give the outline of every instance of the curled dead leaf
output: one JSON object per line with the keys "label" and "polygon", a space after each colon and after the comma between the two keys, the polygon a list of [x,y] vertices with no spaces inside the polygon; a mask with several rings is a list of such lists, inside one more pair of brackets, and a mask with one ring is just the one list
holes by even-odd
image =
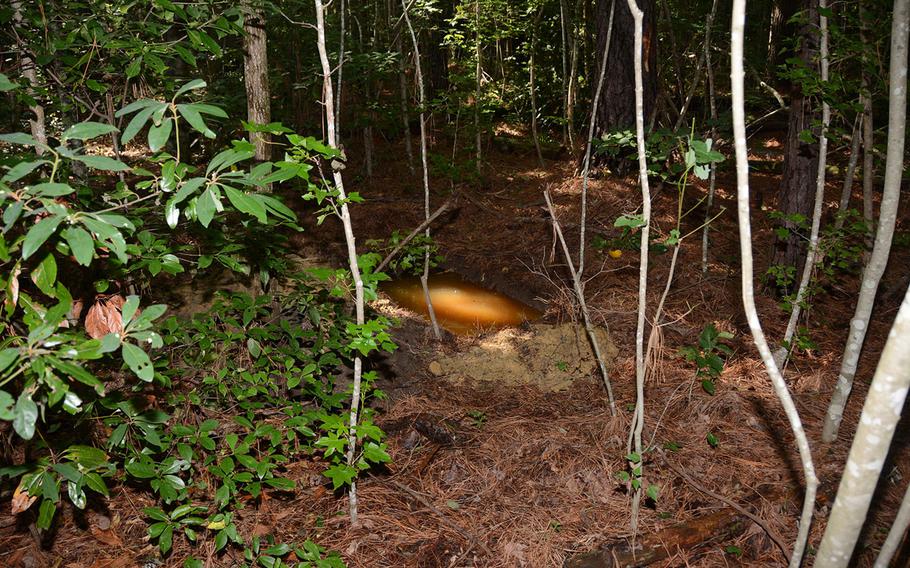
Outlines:
{"label": "curled dead leaf", "polygon": [[20,485],[15,490],[11,502],[11,514],[16,515],[25,511],[37,500],[37,496],[30,496],[28,492]]}
{"label": "curled dead leaf", "polygon": [[85,320],[85,325],[86,331],[91,338],[98,339],[110,333],[122,333],[123,327],[121,310],[124,300],[121,296],[115,295],[106,298],[99,296],[88,311]]}

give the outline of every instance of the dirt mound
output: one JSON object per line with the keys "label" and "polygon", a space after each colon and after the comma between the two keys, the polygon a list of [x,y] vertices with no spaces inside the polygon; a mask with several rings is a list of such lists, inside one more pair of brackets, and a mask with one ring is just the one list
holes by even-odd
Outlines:
{"label": "dirt mound", "polygon": [[[577,324],[565,323],[560,325],[534,324],[521,328],[508,328],[480,339],[466,351],[442,355],[430,363],[429,368],[434,375],[446,377],[456,382],[471,381],[534,385],[545,391],[558,391],[567,389],[574,381],[597,375],[597,363],[584,328]],[[619,352],[606,329],[598,328],[596,334],[608,367]]]}

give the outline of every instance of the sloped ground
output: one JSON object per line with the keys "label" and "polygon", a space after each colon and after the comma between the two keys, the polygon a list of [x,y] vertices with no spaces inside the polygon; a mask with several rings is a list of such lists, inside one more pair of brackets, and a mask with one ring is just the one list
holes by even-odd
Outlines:
{"label": "sloped ground", "polygon": [[[567,357],[536,346],[516,351],[533,379],[524,384],[500,380],[477,367],[498,356],[494,347],[539,339],[528,329],[474,337],[447,337],[439,347],[423,322],[400,311],[399,353],[379,364],[389,399],[378,404],[378,422],[388,433],[393,465],[359,483],[361,527],[352,527],[346,516],[347,501],[324,487],[319,463],[295,463],[288,474],[306,488],[291,502],[277,496],[250,503],[239,515],[243,534],[273,534],[287,541],[309,538],[341,552],[351,567],[560,566],[568,556],[629,535],[629,496],[613,475],[624,468],[631,405],[634,401],[634,342],[638,257],[632,250],[615,259],[589,249],[587,294],[598,324],[608,328],[618,351],[611,374],[617,400],[617,417],[611,417],[603,386],[574,360],[571,385],[548,391],[536,384]],[[675,281],[666,305],[666,321],[646,390],[646,442],[668,447],[667,460],[705,487],[751,509],[789,545],[794,537],[801,500],[799,464],[786,421],[748,336],[740,309],[733,179],[724,173],[719,180],[718,203],[728,210],[714,225],[708,274],[701,275],[699,235],[684,242]],[[452,268],[475,281],[548,309],[544,324],[572,323],[571,300],[559,254],[551,258],[552,230],[542,200],[542,189],[549,184],[566,234],[577,235],[579,183],[571,178],[573,164],[567,159],[538,170],[531,152],[492,155],[488,188],[463,190],[458,209],[442,218],[434,233]],[[857,287],[856,276],[844,276],[810,311],[810,329],[818,349],[796,356],[785,373],[809,433],[823,485],[810,543],[818,544],[866,388],[906,282],[907,248],[897,248],[885,281],[840,440],[827,449],[819,441],[822,420],[836,374]],[[29,532],[29,518],[9,519],[4,506],[0,518],[0,565],[35,567],[107,568],[143,565],[155,552],[145,540],[142,495],[121,487],[99,511],[62,513],[57,533],[41,538]],[[353,211],[360,242],[416,226],[423,216],[419,179],[409,177],[404,163],[390,163],[370,182],[351,182],[368,201]],[[694,488],[651,451],[645,461],[645,479],[660,486],[660,499],[644,508],[639,529],[645,534],[726,506]],[[784,558],[762,529],[750,524],[744,534],[730,541],[714,541],[693,552],[673,551],[663,566],[781,566]],[[869,566],[901,498],[910,460],[905,427],[901,430],[855,565]],[[734,333],[733,353],[711,397],[700,388],[691,366],[675,354],[680,346],[697,343],[697,335],[707,322]],[[611,234],[614,218],[634,211],[640,199],[635,181],[595,180],[590,187],[589,232]],[[780,337],[787,320],[772,298],[762,295],[758,306],[769,337]],[[323,246],[341,233],[330,225],[312,229],[302,244],[333,260],[341,250]],[[677,194],[668,186],[655,199],[655,220],[664,232],[672,228]],[[667,276],[669,255],[653,255],[648,301],[652,311]],[[757,265],[766,267],[772,229],[765,216],[755,215]],[[752,182],[773,196],[777,179],[772,174],[756,174]],[[700,226],[704,214],[698,210],[684,222],[683,234]],[[229,566],[241,559],[211,557],[211,566]],[[180,548],[164,564],[179,566]],[[433,203],[442,203],[448,192],[436,191]],[[719,439],[716,448],[705,442],[709,432]],[[742,550],[742,557],[724,551],[731,544]],[[909,229],[905,207],[899,228]]]}

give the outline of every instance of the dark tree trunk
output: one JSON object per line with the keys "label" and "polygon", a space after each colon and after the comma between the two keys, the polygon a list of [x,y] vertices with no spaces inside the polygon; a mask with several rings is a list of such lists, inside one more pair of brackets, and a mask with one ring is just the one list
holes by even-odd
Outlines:
{"label": "dark tree trunk", "polygon": [[[248,1],[243,4],[245,9],[244,28],[244,73],[248,113],[247,118],[250,123],[268,124],[271,120],[269,81],[267,58],[267,36],[264,12]],[[255,155],[256,159],[262,161],[270,159],[269,134],[261,132],[250,133],[251,142],[256,146]]]}
{"label": "dark tree trunk", "polygon": [[[611,2],[615,1],[611,43],[608,56],[602,93],[596,112],[595,136],[599,137],[610,131],[635,129],[635,99],[634,48],[634,21],[626,0],[597,0],[595,13],[596,43],[595,72],[591,76],[592,92],[596,85],[605,48],[609,23]],[[639,8],[644,12],[642,53],[645,117],[649,117],[657,98],[655,11],[654,0],[638,0]],[[600,166],[607,166],[621,175],[636,165],[622,156],[611,162],[603,156],[594,156],[593,163]]]}
{"label": "dark tree trunk", "polygon": [[[806,220],[811,219],[818,166],[818,142],[806,142],[799,136],[802,132],[813,128],[814,116],[811,100],[805,96],[798,84],[794,84],[792,90],[783,174],[778,194],[777,208],[785,217],[783,223],[790,233],[785,238],[777,237],[772,264],[795,267],[797,275],[801,273],[804,261],[806,239],[791,218],[797,214]],[[817,55],[818,43],[817,33],[818,25],[818,0],[802,0],[802,8],[806,14],[800,33],[799,57],[807,68],[812,68]]]}
{"label": "dark tree trunk", "polygon": [[447,26],[447,22],[453,15],[454,5],[445,1],[439,5],[440,10],[433,12],[431,29],[428,34],[430,39],[426,43],[426,61],[427,79],[426,83],[428,100],[430,100],[449,89],[449,78],[448,74],[449,56],[448,47],[444,45]]}

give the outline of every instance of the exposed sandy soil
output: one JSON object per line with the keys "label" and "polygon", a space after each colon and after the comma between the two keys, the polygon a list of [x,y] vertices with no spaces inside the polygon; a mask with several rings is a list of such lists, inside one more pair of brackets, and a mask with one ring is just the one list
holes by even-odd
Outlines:
{"label": "exposed sandy soil", "polygon": [[[615,356],[610,373],[617,399],[617,415],[612,418],[603,387],[577,330],[574,305],[559,249],[552,257],[552,231],[541,190],[549,186],[571,248],[577,249],[579,181],[572,178],[573,162],[567,157],[538,168],[530,150],[492,154],[485,187],[459,187],[458,208],[442,217],[433,229],[450,270],[547,311],[541,324],[473,337],[448,336],[438,346],[423,319],[381,301],[373,308],[400,316],[399,352],[376,364],[389,399],[378,404],[378,423],[388,432],[393,464],[359,483],[361,527],[352,527],[345,515],[347,500],[323,487],[318,463],[295,463],[288,473],[306,488],[291,502],[274,498],[251,504],[239,514],[243,534],[274,534],[288,541],[309,538],[341,552],[351,567],[556,567],[572,555],[629,535],[629,495],[613,474],[623,469],[634,393],[634,347],[639,255],[632,250],[615,259],[589,248],[586,292],[597,324],[609,330]],[[710,490],[749,508],[789,545],[794,538],[801,500],[801,474],[792,436],[749,337],[739,304],[739,266],[733,186],[729,163],[719,179],[717,204],[727,210],[712,227],[708,272],[700,273],[700,234],[684,241],[662,328],[646,388],[646,443],[674,448],[666,459]],[[795,356],[785,373],[811,440],[823,484],[810,544],[817,547],[867,386],[907,281],[908,249],[897,247],[890,263],[839,442],[827,448],[819,441],[821,422],[836,376],[857,288],[857,277],[849,274],[832,283],[810,311],[808,324],[818,349]],[[9,523],[0,515],[0,550],[12,550],[13,566],[91,568],[140,565],[155,552],[144,540],[143,495],[120,487],[101,512],[66,512],[56,533],[40,540],[29,535],[28,522]],[[353,211],[360,242],[416,226],[424,216],[420,183],[401,162],[376,166],[373,180],[356,180],[357,163],[348,165],[349,185],[368,200]],[[645,480],[660,486],[660,498],[643,509],[639,530],[646,534],[727,506],[701,492],[649,451],[645,459]],[[781,566],[785,559],[762,529],[751,523],[739,537],[709,542],[694,551],[670,550],[671,558],[656,566]],[[910,470],[907,428],[901,427],[855,565],[868,567],[889,526]],[[734,334],[732,355],[711,397],[700,388],[691,365],[677,355],[679,347],[696,343],[698,333],[708,322]],[[612,220],[639,207],[640,195],[635,180],[597,179],[589,187],[588,232],[615,236]],[[303,256],[333,262],[342,258],[339,228],[327,223],[297,241]],[[787,320],[773,297],[761,293],[758,306],[769,338],[780,338]],[[657,232],[670,231],[676,208],[676,190],[666,186],[654,199]],[[652,312],[668,275],[669,255],[652,255],[648,297]],[[770,258],[771,227],[765,215],[756,215],[754,250],[762,271]],[[754,175],[753,185],[773,197],[778,179],[771,166]],[[447,199],[449,182],[433,179],[435,205]],[[705,214],[698,208],[683,224],[683,234],[700,226]],[[705,189],[698,184],[685,199],[687,210]],[[827,202],[836,203],[839,180],[831,181]],[[905,199],[898,229],[910,229]],[[399,148],[378,148],[377,155],[403,155]],[[96,519],[100,513],[112,526],[101,530]],[[710,432],[720,440],[715,448],[705,441]],[[732,544],[743,556],[724,552]],[[178,566],[177,553],[165,564]]]}

